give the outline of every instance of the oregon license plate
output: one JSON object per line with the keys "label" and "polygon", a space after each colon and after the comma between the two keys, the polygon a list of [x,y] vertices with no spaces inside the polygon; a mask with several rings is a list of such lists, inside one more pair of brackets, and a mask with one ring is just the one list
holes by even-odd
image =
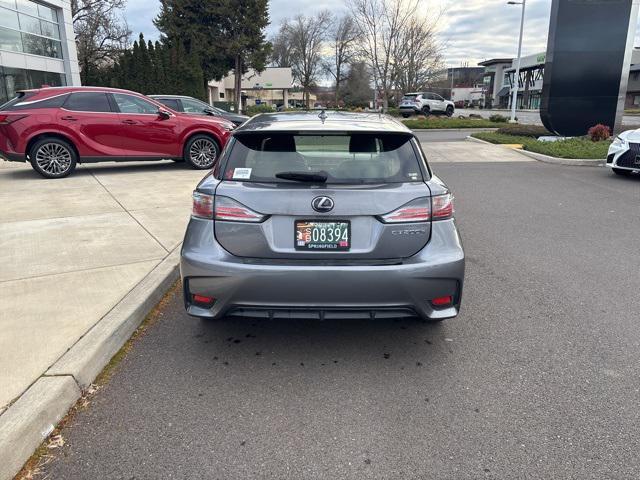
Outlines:
{"label": "oregon license plate", "polygon": [[325,221],[297,220],[295,223],[295,247],[297,250],[342,251],[349,251],[351,244],[350,221]]}

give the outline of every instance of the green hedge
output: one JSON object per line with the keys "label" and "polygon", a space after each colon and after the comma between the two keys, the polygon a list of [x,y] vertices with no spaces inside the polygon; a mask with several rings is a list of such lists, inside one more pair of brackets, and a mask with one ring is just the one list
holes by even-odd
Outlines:
{"label": "green hedge", "polygon": [[246,107],[244,113],[249,116],[253,116],[262,113],[272,113],[276,111],[272,106],[265,104],[261,104],[259,105],[251,105]]}
{"label": "green hedge", "polygon": [[437,129],[460,128],[495,128],[504,125],[503,123],[495,122],[485,119],[462,118],[444,117],[428,117],[428,118],[405,120],[401,121],[409,128],[414,129]]}
{"label": "green hedge", "polygon": [[563,140],[559,140],[552,142],[541,142],[536,139],[529,136],[522,136],[510,135],[497,132],[478,132],[471,135],[474,137],[496,144],[522,144],[525,150],[559,158],[578,159],[605,159],[611,141],[594,142],[589,139],[584,137],[580,137]]}
{"label": "green hedge", "polygon": [[553,133],[548,131],[545,127],[536,125],[509,124],[511,125],[505,125],[499,128],[497,132],[502,134],[513,135],[531,137],[536,137],[554,135]]}

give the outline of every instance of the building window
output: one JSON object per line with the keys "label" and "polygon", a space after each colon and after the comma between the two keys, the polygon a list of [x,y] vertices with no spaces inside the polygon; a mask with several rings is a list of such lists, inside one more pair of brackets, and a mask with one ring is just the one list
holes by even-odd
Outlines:
{"label": "building window", "polygon": [[0,49],[13,51],[55,58],[62,58],[62,48],[60,40],[60,33],[57,14],[56,10],[29,0],[0,0]]}
{"label": "building window", "polygon": [[226,98],[225,97],[225,93],[224,92],[220,92],[219,94],[219,98],[222,99]]}
{"label": "building window", "polygon": [[633,100],[633,105],[636,106],[640,106],[640,95],[634,95]]}
{"label": "building window", "polygon": [[64,74],[58,73],[2,67],[0,65],[0,105],[14,97],[17,91],[28,89],[39,88],[44,85],[55,86],[66,86],[66,78]]}

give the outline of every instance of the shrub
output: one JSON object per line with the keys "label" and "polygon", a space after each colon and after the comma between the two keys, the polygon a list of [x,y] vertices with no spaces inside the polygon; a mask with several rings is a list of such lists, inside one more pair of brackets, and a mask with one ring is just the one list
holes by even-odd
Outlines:
{"label": "shrub", "polygon": [[529,137],[534,137],[536,138],[541,136],[554,135],[543,126],[531,125],[511,124],[503,126],[498,129],[497,133],[508,135],[522,136]]}
{"label": "shrub", "polygon": [[507,123],[508,119],[508,118],[502,115],[498,114],[494,114],[489,117],[490,122],[491,121],[497,123]]}
{"label": "shrub", "polygon": [[607,126],[602,124],[598,124],[588,129],[588,136],[592,141],[597,142],[609,139],[611,135],[611,129]]}
{"label": "shrub", "polygon": [[253,116],[262,113],[272,113],[274,112],[274,108],[270,105],[265,104],[261,104],[259,105],[251,105],[246,107],[245,110],[245,114],[249,116]]}

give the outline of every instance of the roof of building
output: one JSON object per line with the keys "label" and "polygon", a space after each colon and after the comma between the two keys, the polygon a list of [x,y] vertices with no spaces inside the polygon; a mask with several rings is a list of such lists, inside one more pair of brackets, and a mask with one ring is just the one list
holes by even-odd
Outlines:
{"label": "roof of building", "polygon": [[488,66],[501,63],[510,63],[514,60],[511,58],[495,58],[493,59],[486,60],[478,63],[480,64],[477,65],[484,66]]}
{"label": "roof of building", "polygon": [[361,113],[334,111],[317,110],[306,112],[288,112],[260,114],[250,119],[237,129],[234,134],[259,131],[277,131],[338,132],[353,131],[364,132],[403,133],[411,134],[411,130],[401,123],[390,116],[378,113]]}

